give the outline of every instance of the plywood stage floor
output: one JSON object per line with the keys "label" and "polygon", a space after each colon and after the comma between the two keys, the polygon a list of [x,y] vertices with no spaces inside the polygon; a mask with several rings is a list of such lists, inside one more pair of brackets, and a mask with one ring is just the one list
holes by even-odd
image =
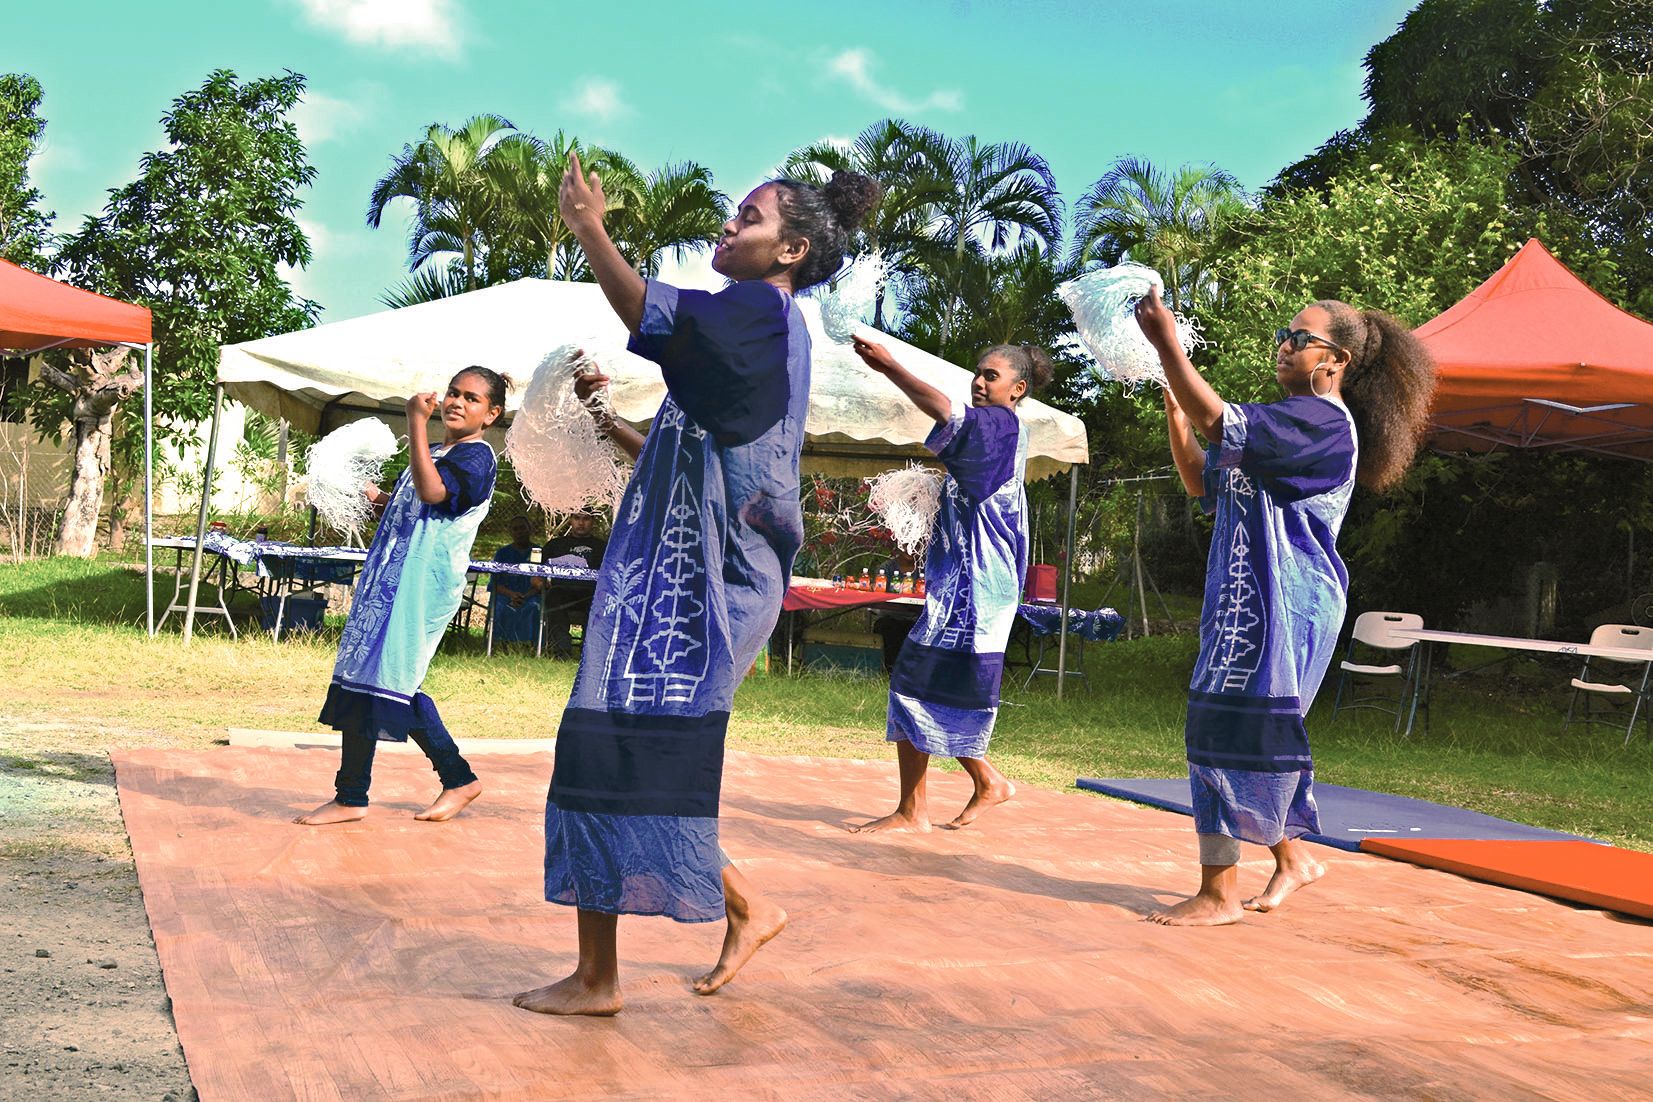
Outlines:
{"label": "plywood stage floor", "polygon": [[[1653,1084],[1653,925],[1370,856],[1323,851],[1332,872],[1281,910],[1223,929],[1166,929],[1141,918],[1191,887],[1194,841],[1186,818],[1090,795],[1029,790],[963,832],[863,837],[842,828],[893,803],[894,764],[730,754],[724,789],[724,845],[752,879],[791,912],[792,924],[720,995],[695,997],[686,982],[715,959],[723,927],[627,918],[619,929],[626,1010],[613,1020],[543,1018],[511,1007],[511,994],[568,973],[574,958],[574,913],[540,901],[541,817],[549,755],[484,755],[472,760],[489,791],[456,822],[430,825],[410,818],[434,793],[434,778],[418,754],[381,754],[368,821],[309,829],[287,821],[330,794],[336,751],[227,748],[204,752],[147,750],[116,753],[120,798],[189,1070],[203,1099],[1054,1099],[1210,1095],[1285,1098],[1649,1098]],[[953,773],[931,781],[938,811],[963,802],[967,781]],[[1267,852],[1248,849],[1242,882],[1260,888],[1267,876]]]}

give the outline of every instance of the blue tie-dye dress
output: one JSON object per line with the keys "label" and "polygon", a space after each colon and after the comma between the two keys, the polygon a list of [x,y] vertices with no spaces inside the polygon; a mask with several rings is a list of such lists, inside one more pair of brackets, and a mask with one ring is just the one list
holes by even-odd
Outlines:
{"label": "blue tie-dye dress", "polygon": [[404,471],[393,488],[354,591],[353,605],[343,633],[332,679],[319,721],[349,735],[363,735],[389,741],[406,741],[410,729],[446,733],[433,702],[420,689],[431,660],[461,602],[475,534],[488,513],[498,468],[493,449],[482,440],[430,447],[435,468],[449,494],[434,506],[419,499],[410,471]]}
{"label": "blue tie-dye dress", "polygon": [[1270,404],[1230,404],[1225,407],[1221,441],[1207,449],[1205,476],[1206,504],[1216,510],[1201,624],[1201,647],[1189,691],[1186,740],[1196,831],[1267,845],[1319,830],[1312,790],[1313,764],[1303,720],[1328,669],[1345,614],[1348,574],[1334,546],[1355,485],[1357,450],[1354,423],[1340,401],[1314,396],[1298,396]]}
{"label": "blue tie-dye dress", "polygon": [[1026,574],[1028,547],[1024,477],[1028,434],[1013,410],[1002,406],[955,407],[947,422],[937,425],[925,443],[948,470],[925,565],[926,602],[892,670],[886,740],[910,742],[916,749],[935,755],[978,758],[985,755],[996,719],[1005,652]]}
{"label": "blue tie-dye dress", "polygon": [[559,728],[546,820],[545,896],[550,901],[611,914],[654,914],[691,922],[724,918],[717,822],[725,732],[735,690],[773,630],[802,536],[799,471],[809,387],[810,339],[791,298],[764,281],[742,282],[713,295],[648,281],[643,318],[631,349],[659,363],[668,393],[650,429],[619,508],[596,585],[576,680]]}

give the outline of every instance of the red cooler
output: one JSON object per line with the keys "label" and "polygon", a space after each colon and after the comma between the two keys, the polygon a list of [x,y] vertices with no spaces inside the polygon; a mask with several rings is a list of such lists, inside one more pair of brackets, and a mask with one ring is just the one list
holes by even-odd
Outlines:
{"label": "red cooler", "polygon": [[1056,566],[1046,564],[1034,564],[1029,566],[1026,580],[1025,595],[1026,599],[1032,602],[1056,602],[1058,598],[1058,575]]}

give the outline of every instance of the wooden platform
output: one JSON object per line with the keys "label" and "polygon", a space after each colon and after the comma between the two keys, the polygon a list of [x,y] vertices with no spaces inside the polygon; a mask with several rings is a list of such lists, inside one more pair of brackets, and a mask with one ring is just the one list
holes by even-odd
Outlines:
{"label": "wooden platform", "polygon": [[[700,999],[685,984],[715,958],[722,927],[630,918],[620,924],[626,1011],[614,1020],[556,1020],[513,1009],[509,995],[567,973],[574,958],[573,912],[540,901],[541,814],[551,761],[545,754],[477,757],[487,795],[453,824],[420,824],[409,817],[434,794],[435,779],[418,755],[385,755],[377,762],[372,817],[356,825],[302,829],[286,820],[329,795],[335,751],[228,748],[198,753],[149,749],[115,754],[121,802],[189,1068],[203,1099],[904,1098],[1156,1098],[1202,1094],[1288,1098],[1648,1098],[1653,1037],[1653,926],[1376,857],[1325,852],[1332,874],[1277,913],[1218,930],[1162,929],[1140,917],[1192,887],[1194,840],[1186,818],[1094,796],[1029,790],[964,833],[867,837],[845,834],[841,824],[888,809],[895,787],[893,764],[731,755],[726,776],[724,843],[749,876],[792,912],[793,924],[721,995]],[[939,809],[963,802],[966,781],[955,773],[931,784]],[[1266,852],[1247,849],[1243,883],[1260,888],[1267,874]]]}

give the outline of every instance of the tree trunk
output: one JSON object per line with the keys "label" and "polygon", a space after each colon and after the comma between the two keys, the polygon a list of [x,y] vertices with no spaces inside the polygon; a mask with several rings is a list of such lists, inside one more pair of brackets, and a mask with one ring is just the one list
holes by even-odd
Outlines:
{"label": "tree trunk", "polygon": [[73,423],[75,443],[70,490],[62,526],[55,549],[55,554],[89,558],[94,554],[105,481],[108,475],[113,404],[109,404],[100,412],[93,396],[77,396]]}
{"label": "tree trunk", "polygon": [[94,553],[105,482],[110,472],[113,419],[119,403],[143,385],[143,372],[125,367],[129,352],[124,347],[97,351],[73,364],[72,371],[66,372],[48,363],[42,365],[42,379],[73,396],[72,419],[75,443],[69,495],[62,528],[54,549],[56,554],[90,558]]}

